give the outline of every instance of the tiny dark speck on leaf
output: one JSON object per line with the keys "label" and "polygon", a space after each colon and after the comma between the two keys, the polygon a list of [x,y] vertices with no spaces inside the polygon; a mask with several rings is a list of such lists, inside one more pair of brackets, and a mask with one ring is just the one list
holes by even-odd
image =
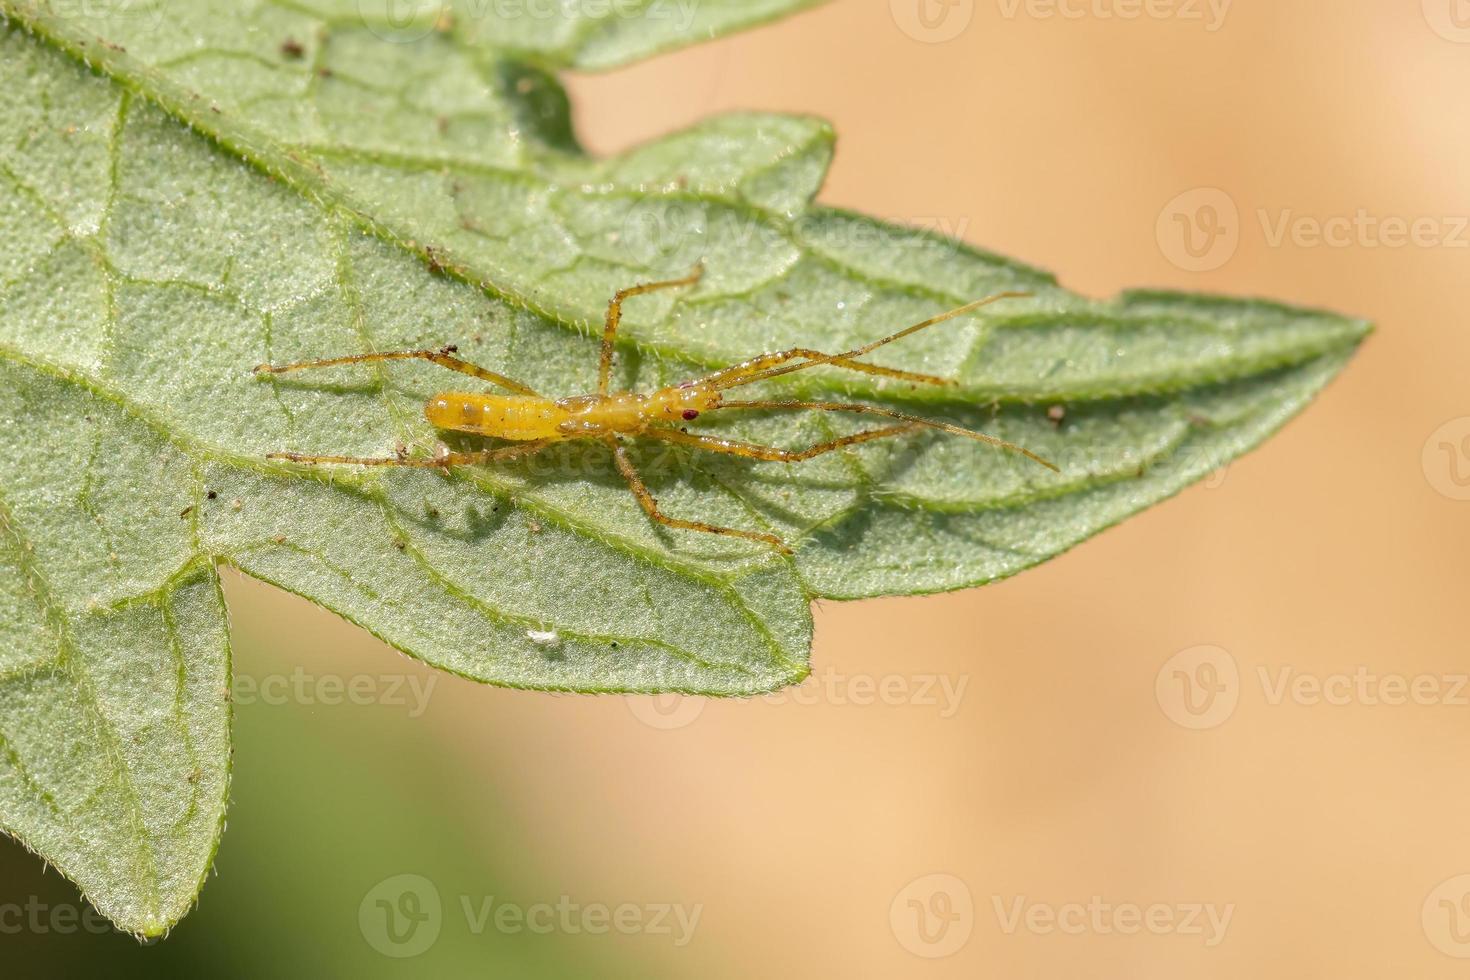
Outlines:
{"label": "tiny dark speck on leaf", "polygon": [[187,518],[189,514],[193,512],[195,506],[191,505],[182,510],[179,515],[180,519]]}
{"label": "tiny dark speck on leaf", "polygon": [[209,490],[206,494],[206,498],[210,500],[215,500],[218,496],[217,492],[213,490]]}
{"label": "tiny dark speck on leaf", "polygon": [[281,43],[280,48],[282,55],[290,59],[297,60],[301,59],[305,53],[305,49],[303,45],[294,38],[288,37]]}

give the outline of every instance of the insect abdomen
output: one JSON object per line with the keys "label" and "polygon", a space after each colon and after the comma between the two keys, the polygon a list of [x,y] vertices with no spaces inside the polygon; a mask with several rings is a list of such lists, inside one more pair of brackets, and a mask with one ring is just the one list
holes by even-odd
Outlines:
{"label": "insect abdomen", "polygon": [[437,428],[471,433],[515,441],[525,441],[558,438],[558,425],[566,418],[566,413],[550,400],[536,397],[488,395],[450,392],[438,394],[425,405],[425,417]]}

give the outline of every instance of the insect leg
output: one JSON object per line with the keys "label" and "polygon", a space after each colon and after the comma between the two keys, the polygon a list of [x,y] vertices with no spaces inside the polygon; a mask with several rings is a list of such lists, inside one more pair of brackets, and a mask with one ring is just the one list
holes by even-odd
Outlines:
{"label": "insect leg", "polygon": [[457,348],[450,346],[437,350],[415,350],[364,354],[305,361],[281,365],[260,364],[253,369],[256,375],[289,373],[300,370],[323,368],[341,365],[417,359],[429,361],[445,368],[489,382],[521,395],[538,396],[536,392],[522,383],[506,376],[485,369],[454,356]]}
{"label": "insect leg", "polygon": [[608,305],[600,354],[598,381],[598,393],[607,395],[610,384],[613,349],[622,314],[622,304],[626,299],[663,289],[692,285],[698,282],[703,274],[703,267],[701,263],[687,276],[680,279],[640,284],[617,291]]}
{"label": "insect leg", "polygon": [[1061,472],[1057,466],[1029,450],[993,436],[947,423],[869,405],[820,401],[725,401],[718,405],[720,409],[788,410],[794,409],[839,412],[880,416],[965,437],[991,446],[1020,454],[1055,472]]}
{"label": "insect leg", "polygon": [[400,456],[380,458],[310,455],[288,452],[269,453],[266,458],[312,465],[318,464],[381,467],[402,467],[428,469],[448,469],[452,467],[505,461],[533,454],[542,450],[549,444],[550,440],[539,440],[488,450],[464,453],[458,452],[447,452],[428,459]]}
{"label": "insect leg", "polygon": [[862,357],[879,348],[897,341],[925,329],[970,313],[982,307],[1004,299],[1030,297],[1030,293],[1009,291],[995,294],[927,319],[881,339],[843,353],[833,355],[819,354],[811,359],[795,364],[787,364],[764,369],[718,386],[722,387],[734,387],[803,370],[822,364],[833,364]]}
{"label": "insect leg", "polygon": [[795,359],[805,359],[843,369],[914,383],[947,386],[955,382],[945,378],[856,361],[839,355],[833,355],[806,348],[795,348],[759,356],[741,364],[726,368],[699,379],[694,383],[709,385],[718,390],[736,387],[759,379],[751,377]]}
{"label": "insect leg", "polygon": [[803,450],[790,450],[764,446],[707,435],[699,435],[668,428],[649,428],[642,434],[648,437],[723,454],[768,461],[791,463],[804,461],[840,448],[913,432],[922,427],[913,423],[907,423],[856,433],[821,443]]}
{"label": "insect leg", "polygon": [[710,524],[705,522],[683,520],[669,516],[662,512],[655,499],[630,461],[622,443],[615,438],[609,438],[607,443],[612,450],[616,467],[627,482],[636,499],[649,518],[665,526],[745,539],[770,545],[783,554],[789,555],[793,552],[780,538],[770,534],[743,530]]}

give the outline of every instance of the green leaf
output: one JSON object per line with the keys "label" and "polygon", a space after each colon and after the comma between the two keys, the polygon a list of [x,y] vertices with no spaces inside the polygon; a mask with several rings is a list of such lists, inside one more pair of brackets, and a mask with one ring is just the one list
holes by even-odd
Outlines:
{"label": "green leaf", "polygon": [[[327,606],[424,662],[489,683],[551,690],[755,694],[806,676],[812,598],[917,593],[979,584],[1038,563],[1245,452],[1298,411],[1343,365],[1367,331],[1361,321],[1264,303],[1146,293],[1095,302],[1060,289],[1049,275],[947,239],[812,205],[830,158],[833,134],[819,120],[749,114],[720,117],[608,161],[579,150],[554,68],[609,65],[805,6],[800,0],[710,2],[616,4],[539,18],[543,5],[461,4],[404,20],[363,0],[95,4],[0,0],[0,223],[0,690],[0,825],[59,866],[121,927],[154,936],[179,919],[196,896],[221,826],[228,771],[228,643],[215,569],[223,562]],[[865,398],[986,430],[1058,461],[1057,476],[1016,455],[940,436],[878,442],[792,467],[645,447],[634,457],[669,513],[771,532],[801,546],[792,560],[755,544],[651,526],[599,446],[575,442],[520,464],[455,471],[305,470],[264,460],[277,449],[343,454],[431,453],[439,438],[419,412],[426,397],[465,381],[420,363],[253,379],[255,363],[457,343],[463,356],[558,396],[592,389],[603,306],[618,287],[684,273],[699,260],[708,270],[698,287],[629,302],[616,380],[643,389],[787,345],[843,350],[966,301],[1007,289],[1031,292],[884,350],[883,363],[954,377],[954,387],[914,389],[820,367],[765,390]],[[795,447],[858,428],[841,416],[785,415],[707,418],[707,431]]]}

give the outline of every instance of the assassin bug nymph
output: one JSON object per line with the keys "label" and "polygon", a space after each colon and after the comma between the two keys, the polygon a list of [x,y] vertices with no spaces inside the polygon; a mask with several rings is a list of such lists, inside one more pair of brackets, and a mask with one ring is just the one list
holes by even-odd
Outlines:
{"label": "assassin bug nymph", "polygon": [[[1021,454],[1055,471],[1057,467],[1028,450],[992,436],[946,423],[866,404],[797,400],[727,400],[724,393],[731,389],[822,365],[918,384],[951,385],[948,379],[860,362],[860,358],[881,347],[1003,299],[1026,297],[1028,293],[1002,292],[936,316],[864,346],[835,355],[800,347],[760,355],[700,378],[650,392],[610,391],[613,352],[624,301],[637,295],[696,284],[702,276],[702,266],[685,278],[637,285],[617,292],[608,306],[602,340],[596,393],[551,399],[520,382],[457,358],[455,348],[363,354],[254,368],[257,376],[342,365],[418,359],[497,385],[511,395],[443,391],[428,399],[423,412],[436,428],[501,439],[511,444],[475,452],[453,452],[444,447],[430,459],[410,458],[405,453],[385,458],[308,455],[291,452],[270,453],[268,458],[311,464],[440,469],[510,460],[534,454],[553,444],[575,439],[596,439],[610,447],[614,463],[649,519],[670,527],[735,537],[767,544],[788,555],[792,550],[777,535],[676,518],[664,513],[629,459],[624,443],[630,437],[650,438],[702,450],[763,461],[800,462],[845,447],[930,428]],[[788,450],[688,432],[683,425],[711,411],[728,410],[810,410],[880,416],[896,423],[826,441],[802,450]]]}

